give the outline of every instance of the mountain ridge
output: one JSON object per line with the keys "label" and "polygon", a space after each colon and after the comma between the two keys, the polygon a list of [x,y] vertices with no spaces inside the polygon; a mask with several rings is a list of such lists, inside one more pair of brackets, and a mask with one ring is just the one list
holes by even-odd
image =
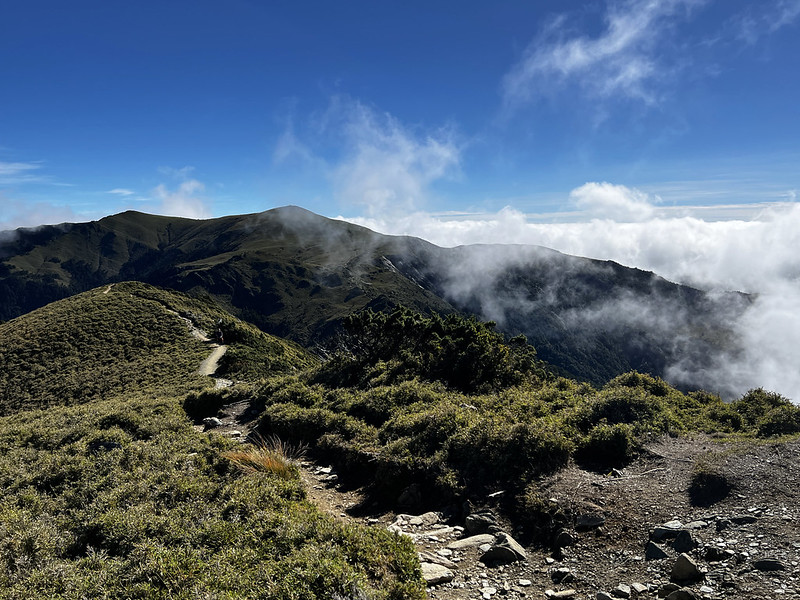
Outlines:
{"label": "mountain ridge", "polygon": [[[716,298],[702,290],[670,282],[652,273],[607,261],[572,256],[540,246],[486,244],[443,248],[411,236],[387,236],[351,223],[322,217],[295,205],[254,213],[203,220],[158,216],[131,210],[88,223],[65,224],[32,230],[17,230],[0,244],[0,319],[12,318],[48,302],[115,281],[137,280],[194,294],[209,294],[234,314],[271,333],[310,347],[332,344],[340,319],[365,308],[383,310],[402,304],[422,313],[466,313],[497,322],[500,330],[510,335],[524,333],[546,360],[580,378],[599,384],[633,368],[660,376],[681,359],[689,367],[682,385],[699,387],[710,356],[736,349],[737,341],[729,323],[747,307],[749,297],[733,293]],[[664,314],[674,315],[674,323],[664,322]]]}

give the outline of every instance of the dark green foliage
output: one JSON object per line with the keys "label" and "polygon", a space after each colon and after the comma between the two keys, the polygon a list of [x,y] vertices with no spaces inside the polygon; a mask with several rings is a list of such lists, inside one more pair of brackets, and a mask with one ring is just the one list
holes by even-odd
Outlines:
{"label": "dark green foliage", "polygon": [[769,436],[796,433],[800,432],[800,407],[795,406],[789,400],[777,393],[766,391],[760,387],[749,391],[739,400],[733,403],[733,407],[741,415],[745,425],[755,428],[760,436]]}
{"label": "dark green foliage", "polygon": [[176,385],[184,389],[203,386],[203,378],[189,376],[209,352],[201,342],[190,337],[187,325],[175,315],[168,312],[162,303],[147,297],[153,289],[141,284],[116,284],[107,294],[106,288],[94,290],[56,303],[13,320],[0,326],[0,414],[27,408],[81,403],[131,390],[160,389]]}
{"label": "dark green foliage", "polygon": [[757,427],[758,435],[764,437],[780,435],[794,434],[800,432],[800,407],[789,404],[775,407],[757,421]]}
{"label": "dark green foliage", "polygon": [[618,423],[611,425],[601,423],[594,426],[580,442],[576,454],[576,459],[589,467],[604,469],[615,467],[621,467],[627,464],[634,458],[638,443],[634,435],[634,427],[628,423]]}
{"label": "dark green foliage", "polygon": [[[417,556],[409,540],[381,529],[345,525],[325,516],[309,503],[294,471],[242,470],[224,456],[236,443],[193,431],[184,409],[198,418],[241,396],[238,386],[230,391],[201,390],[210,379],[192,375],[211,348],[190,336],[188,326],[174,312],[205,328],[223,318],[233,334],[231,347],[248,348],[251,364],[271,364],[270,370],[280,370],[310,364],[306,354],[251,330],[214,305],[139,284],[116,284],[106,295],[104,287],[2,324],[0,379],[10,415],[0,416],[0,598],[12,600],[42,598],[253,598],[319,600],[355,593],[379,599],[425,598]],[[360,421],[340,429],[356,440]],[[40,362],[50,361],[51,373]]]}
{"label": "dark green foliage", "polygon": [[342,340],[344,351],[339,353],[320,370],[315,380],[330,385],[344,387],[351,386],[368,387],[377,383],[388,384],[416,377],[431,381],[439,381],[451,388],[470,393],[500,389],[545,376],[543,364],[536,359],[534,350],[521,335],[507,344],[503,335],[494,331],[494,323],[485,323],[453,314],[443,317],[438,315],[424,316],[400,306],[387,314],[366,310],[345,318],[342,325],[345,334]]}

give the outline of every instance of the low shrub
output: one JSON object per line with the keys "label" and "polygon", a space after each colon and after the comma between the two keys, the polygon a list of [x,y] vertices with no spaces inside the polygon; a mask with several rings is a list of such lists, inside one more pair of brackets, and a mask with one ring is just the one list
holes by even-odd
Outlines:
{"label": "low shrub", "polygon": [[616,423],[612,425],[601,423],[592,428],[587,435],[582,438],[578,445],[576,453],[576,460],[585,465],[594,468],[606,469],[614,467],[621,467],[627,464],[634,458],[638,445],[635,438],[633,425],[626,423]]}

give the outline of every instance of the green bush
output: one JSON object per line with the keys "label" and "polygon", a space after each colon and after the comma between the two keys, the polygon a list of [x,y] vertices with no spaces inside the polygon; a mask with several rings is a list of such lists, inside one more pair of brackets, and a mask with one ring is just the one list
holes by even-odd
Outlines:
{"label": "green bush", "polygon": [[759,436],[766,437],[770,436],[794,434],[800,432],[800,407],[788,404],[775,407],[757,421],[757,431]]}
{"label": "green bush", "polygon": [[579,462],[595,468],[602,468],[621,467],[629,463],[634,457],[638,447],[634,434],[634,427],[628,423],[616,423],[612,425],[601,423],[594,426],[580,442],[576,452],[576,458]]}

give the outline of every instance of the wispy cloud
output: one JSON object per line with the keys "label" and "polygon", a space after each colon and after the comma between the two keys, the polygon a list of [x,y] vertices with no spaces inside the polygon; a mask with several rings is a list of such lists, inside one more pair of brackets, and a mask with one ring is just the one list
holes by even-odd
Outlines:
{"label": "wispy cloud", "polygon": [[190,173],[193,169],[186,167],[184,169],[174,170],[172,174],[179,178],[185,178],[176,185],[178,186],[170,188],[165,184],[159,184],[153,191],[153,196],[160,203],[152,209],[157,213],[172,216],[195,218],[208,218],[212,216],[207,200],[203,195],[206,186],[201,182],[195,179],[186,178],[186,174]]}
{"label": "wispy cloud", "polygon": [[107,191],[106,193],[120,196],[125,197],[135,195],[135,192],[132,190],[124,188],[115,188]]}
{"label": "wispy cloud", "polygon": [[377,112],[358,102],[348,102],[343,107],[341,127],[346,139],[346,148],[343,160],[334,168],[333,181],[336,194],[344,202],[364,206],[370,214],[384,213],[389,208],[402,211],[418,209],[426,200],[432,183],[453,173],[459,166],[460,150],[450,129],[442,129],[431,132],[417,132],[406,127],[390,114]]}
{"label": "wispy cloud", "polygon": [[675,65],[666,61],[665,43],[677,22],[685,17],[693,7],[703,4],[706,0],[629,0],[608,5],[602,31],[594,36],[574,32],[569,18],[563,15],[550,23],[543,33],[528,46],[521,59],[506,75],[503,81],[502,91],[506,106],[512,109],[546,95],[555,88],[572,84],[589,96],[602,99],[617,97],[631,98],[650,104],[658,101],[660,85]]}
{"label": "wispy cloud", "polygon": [[26,199],[11,198],[0,192],[0,231],[15,229],[21,227],[37,227],[44,224],[54,224],[66,222],[72,222],[81,220],[80,216],[70,207],[47,202],[37,201],[32,202]]}
{"label": "wispy cloud", "polygon": [[289,122],[273,151],[273,160],[278,166],[296,160],[325,175],[330,185],[333,195],[342,205],[359,207],[369,215],[385,215],[389,212],[404,213],[424,207],[432,194],[432,186],[438,181],[458,176],[462,150],[455,130],[451,127],[428,129],[407,126],[390,114],[381,112],[349,97],[335,96],[325,112],[311,115],[305,128],[297,132],[293,123]]}
{"label": "wispy cloud", "polygon": [[738,38],[751,45],[756,43],[762,38],[772,34],[785,27],[792,25],[800,19],[800,0],[777,0],[770,2],[759,2],[756,10],[752,9],[732,17],[732,23]]}
{"label": "wispy cloud", "polygon": [[16,185],[24,183],[31,183],[43,182],[48,179],[39,172],[42,166],[41,163],[31,162],[4,162],[0,161],[0,185]]}

